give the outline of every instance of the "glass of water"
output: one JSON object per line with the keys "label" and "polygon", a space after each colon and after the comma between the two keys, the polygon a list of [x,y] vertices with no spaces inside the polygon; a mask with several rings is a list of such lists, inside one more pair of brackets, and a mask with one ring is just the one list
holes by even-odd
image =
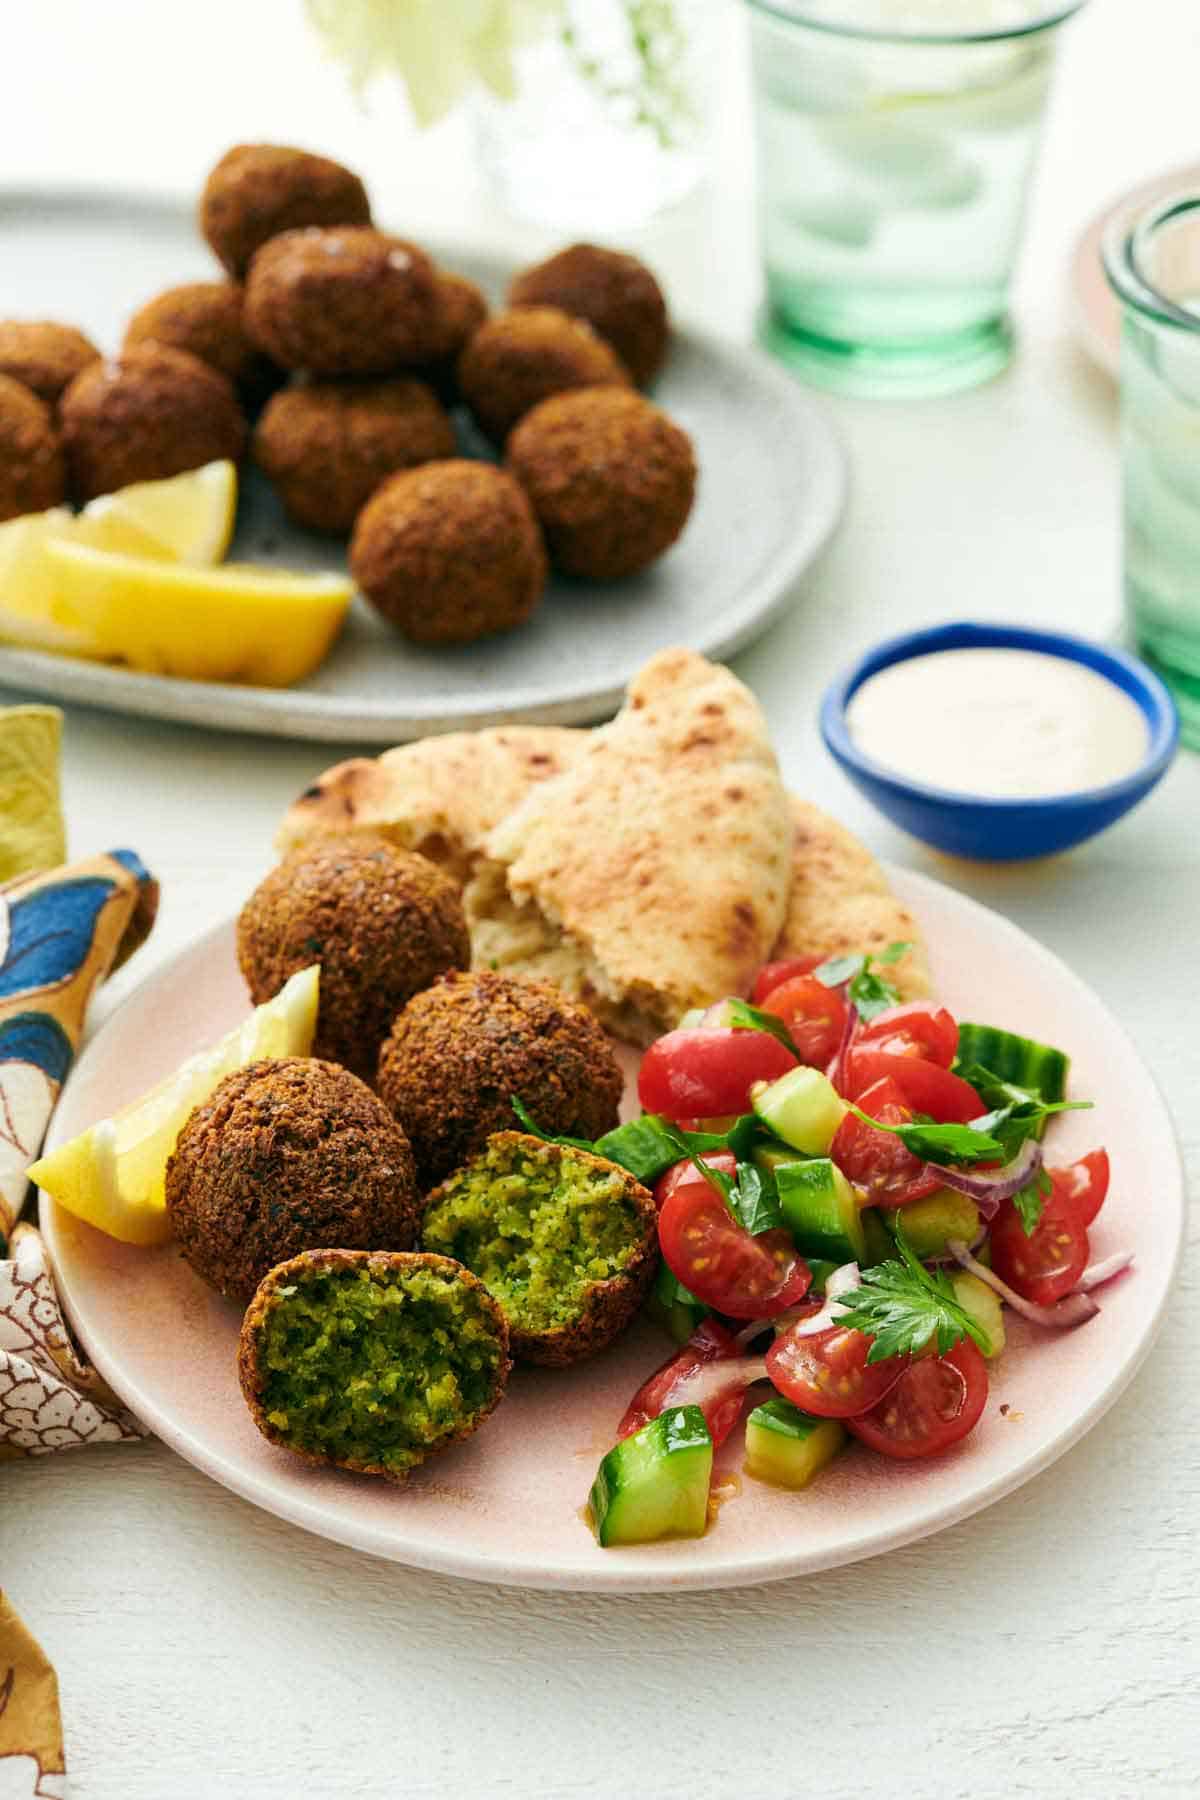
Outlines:
{"label": "glass of water", "polygon": [[1124,592],[1128,634],[1135,646],[1169,683],[1178,706],[1183,741],[1200,749],[1200,195],[1185,195],[1157,204],[1131,223],[1127,217],[1114,223],[1104,248],[1107,275],[1122,307],[1121,378],[1121,424],[1123,483]]}
{"label": "glass of water", "polygon": [[936,394],[970,386],[1000,371],[1012,352],[1007,297],[1061,24],[1084,0],[749,0],[755,97],[760,227],[767,289],[761,334],[768,348],[806,377],[839,390],[874,395]]}

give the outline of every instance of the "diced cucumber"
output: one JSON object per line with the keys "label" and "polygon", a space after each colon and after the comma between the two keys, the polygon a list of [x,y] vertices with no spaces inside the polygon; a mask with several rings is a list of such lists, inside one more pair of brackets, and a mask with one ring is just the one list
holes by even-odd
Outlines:
{"label": "diced cucumber", "polygon": [[826,1156],[838,1127],[848,1109],[826,1076],[815,1068],[798,1066],[769,1084],[760,1084],[750,1093],[754,1111],[770,1130],[786,1144],[810,1156]]}
{"label": "diced cucumber", "polygon": [[761,1481],[791,1489],[802,1489],[831,1461],[846,1441],[846,1431],[840,1420],[808,1416],[783,1398],[772,1398],[754,1409],[747,1420],[745,1469],[747,1474]]}
{"label": "diced cucumber", "polygon": [[596,1141],[593,1146],[596,1155],[618,1164],[644,1184],[650,1184],[680,1159],[680,1151],[670,1128],[656,1115],[648,1114],[619,1126]]}
{"label": "diced cucumber", "polygon": [[646,1312],[666,1330],[676,1343],[683,1345],[711,1310],[694,1296],[675,1276],[664,1261],[660,1266],[654,1285],[645,1303]]}
{"label": "diced cucumber", "polygon": [[859,1210],[865,1244],[865,1254],[862,1261],[864,1267],[870,1267],[894,1258],[896,1254],[895,1242],[877,1208],[866,1207]]}
{"label": "diced cucumber", "polygon": [[1026,1037],[995,1027],[962,1021],[959,1027],[956,1063],[960,1065],[981,1065],[1002,1080],[1029,1091],[1049,1104],[1065,1098],[1069,1059],[1062,1051]]}
{"label": "diced cucumber", "polygon": [[784,1220],[802,1254],[830,1260],[839,1265],[852,1261],[863,1263],[867,1251],[858,1195],[839,1169],[827,1158],[812,1158],[780,1164],[773,1170]]}
{"label": "diced cucumber", "polygon": [[980,1229],[980,1215],[974,1202],[969,1197],[944,1186],[928,1195],[885,1213],[887,1224],[893,1235],[902,1229],[907,1243],[917,1257],[922,1260],[946,1255],[948,1242],[956,1239],[968,1244],[973,1242]]}
{"label": "diced cucumber", "polygon": [[641,1543],[674,1536],[701,1536],[705,1530],[713,1456],[712,1440],[700,1407],[690,1405],[667,1410],[609,1451],[603,1459],[589,1496],[596,1534],[601,1547]]}
{"label": "diced cucumber", "polygon": [[949,1277],[959,1304],[982,1329],[990,1342],[985,1354],[989,1357],[999,1356],[1005,1346],[1006,1334],[1001,1304],[995,1292],[984,1282],[967,1270],[958,1270]]}

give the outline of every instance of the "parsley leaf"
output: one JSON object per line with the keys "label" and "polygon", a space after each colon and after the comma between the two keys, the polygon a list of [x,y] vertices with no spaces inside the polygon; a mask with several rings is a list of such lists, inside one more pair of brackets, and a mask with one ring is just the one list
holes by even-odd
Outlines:
{"label": "parsley leaf", "polygon": [[1042,1166],[1031,1181],[1013,1196],[1013,1203],[1019,1215],[1026,1237],[1031,1236],[1040,1222],[1045,1202],[1052,1191],[1052,1184],[1046,1169]]}
{"label": "parsley leaf", "polygon": [[747,1232],[755,1236],[767,1231],[780,1228],[784,1222],[780,1202],[773,1183],[765,1181],[759,1169],[752,1163],[739,1164],[737,1181],[733,1184],[730,1198],[735,1216]]}
{"label": "parsley leaf", "polygon": [[725,1004],[729,1026],[738,1029],[750,1029],[768,1033],[784,1046],[800,1063],[803,1059],[783,1020],[738,998],[730,998]]}
{"label": "parsley leaf", "polygon": [[850,954],[827,959],[812,971],[813,977],[824,985],[831,987],[842,985],[861,972],[868,958],[860,954]]}
{"label": "parsley leaf", "polygon": [[874,1364],[894,1355],[917,1353],[934,1341],[939,1354],[944,1354],[968,1336],[986,1356],[992,1348],[989,1336],[957,1300],[949,1277],[943,1271],[929,1271],[921,1264],[901,1235],[896,1242],[900,1260],[889,1260],[862,1271],[860,1287],[840,1297],[838,1325],[857,1329],[874,1339],[866,1361]]}
{"label": "parsley leaf", "polygon": [[913,947],[912,941],[893,941],[874,960],[886,966],[893,965],[901,960]]}
{"label": "parsley leaf", "polygon": [[862,1019],[868,1021],[901,1001],[901,994],[894,984],[873,970],[872,963],[888,967],[901,959],[912,946],[907,942],[894,942],[876,957],[869,955],[847,955],[828,959],[813,971],[815,978],[827,986],[847,985],[847,995]]}
{"label": "parsley leaf", "polygon": [[564,1136],[557,1136],[542,1129],[536,1122],[519,1097],[511,1094],[510,1104],[522,1128],[529,1134],[546,1142],[594,1154],[594,1147],[592,1141]]}
{"label": "parsley leaf", "polygon": [[959,1163],[1003,1162],[1007,1160],[1002,1142],[988,1131],[967,1125],[928,1123],[914,1121],[893,1125],[873,1118],[852,1102],[847,1102],[850,1111],[865,1124],[875,1129],[896,1135],[911,1152],[925,1161],[940,1165]]}

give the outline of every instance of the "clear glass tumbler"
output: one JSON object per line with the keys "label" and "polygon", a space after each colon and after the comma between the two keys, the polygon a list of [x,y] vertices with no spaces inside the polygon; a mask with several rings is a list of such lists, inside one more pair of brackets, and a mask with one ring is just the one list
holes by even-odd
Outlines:
{"label": "clear glass tumbler", "polygon": [[1012,353],[1007,298],[1061,25],[1084,1],[1080,0],[749,0],[755,97],[760,227],[767,289],[761,334],[769,350],[813,380],[839,390],[874,395],[942,393],[973,385],[1000,371]]}
{"label": "clear glass tumbler", "polygon": [[1170,685],[1180,713],[1181,737],[1194,748],[1200,748],[1200,195],[1186,195],[1157,204],[1130,225],[1128,217],[1114,224],[1104,248],[1107,276],[1122,306],[1121,381],[1121,426],[1123,481],[1124,591],[1128,634],[1136,648]]}

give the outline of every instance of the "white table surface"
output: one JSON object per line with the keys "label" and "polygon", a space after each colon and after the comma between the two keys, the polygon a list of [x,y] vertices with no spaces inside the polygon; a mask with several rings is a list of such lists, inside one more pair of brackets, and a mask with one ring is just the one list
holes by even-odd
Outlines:
{"label": "white table surface", "polygon": [[[0,1481],[0,1576],[58,1668],[75,1800],[325,1796],[771,1796],[1120,1796],[1195,1793],[1200,1785],[1196,1575],[1200,1453],[1194,1406],[1200,1295],[1189,1259],[1156,1350],[1127,1393],[1080,1447],[1014,1497],[933,1541],[835,1574],[737,1593],[626,1600],[519,1593],[409,1572],[319,1541],[250,1508],[153,1443],[4,1466]],[[1021,354],[1002,380],[960,398],[903,406],[833,403],[853,461],[853,494],[845,529],[785,621],[736,665],[764,700],[792,784],[833,808],[883,855],[937,875],[1006,913],[1065,956],[1127,1022],[1171,1102],[1193,1180],[1199,1171],[1200,763],[1185,755],[1146,807],[1068,859],[1004,871],[942,862],[879,821],[833,768],[817,741],[814,702],[833,668],[883,632],[966,613],[1109,631],[1119,608],[1114,394],[1072,349],[1064,275],[1071,236],[1096,205],[1137,178],[1194,157],[1200,15],[1179,0],[1095,0],[1067,42],[1017,293]],[[305,35],[298,0],[217,0],[192,8],[140,0],[43,0],[4,8],[0,181],[105,179],[187,190],[231,140],[271,136],[330,149],[364,170],[389,220],[494,241],[506,230],[478,192],[461,121],[419,139],[386,92],[361,112]],[[157,934],[104,1003],[241,900],[269,863],[271,829],[286,803],[337,750],[179,729],[78,710],[67,717],[64,788],[74,851],[134,844],[163,881]],[[740,57],[729,56],[715,188],[645,240],[681,310],[747,336],[756,287]]]}

